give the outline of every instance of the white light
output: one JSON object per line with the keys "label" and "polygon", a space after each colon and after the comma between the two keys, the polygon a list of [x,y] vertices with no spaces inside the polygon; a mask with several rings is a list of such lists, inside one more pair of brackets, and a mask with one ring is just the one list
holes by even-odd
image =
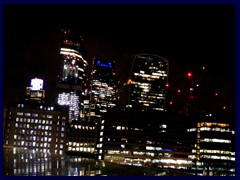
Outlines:
{"label": "white light", "polygon": [[43,89],[43,80],[42,79],[34,78],[36,79],[32,79],[31,82],[31,90],[39,90]]}

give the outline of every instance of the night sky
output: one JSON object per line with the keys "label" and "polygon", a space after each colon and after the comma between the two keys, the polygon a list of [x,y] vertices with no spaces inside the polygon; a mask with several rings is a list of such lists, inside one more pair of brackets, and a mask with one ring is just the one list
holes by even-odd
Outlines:
{"label": "night sky", "polygon": [[[170,67],[169,82],[170,85],[169,90],[170,94],[180,87],[182,88],[186,80],[186,71],[192,71],[196,82],[198,77],[205,87],[206,91],[211,92],[218,91],[225,102],[233,107],[234,103],[235,77],[235,18],[234,6],[228,5],[126,5],[79,5],[4,5],[4,107],[10,103],[20,101],[24,98],[25,92],[25,87],[30,85],[30,78],[39,77],[45,80],[44,87],[47,97],[47,102],[53,103],[55,99],[53,95],[57,77],[59,65],[60,39],[59,32],[62,27],[67,27],[74,30],[83,36],[85,46],[88,50],[88,62],[95,56],[104,59],[112,60],[116,61],[116,68],[117,74],[121,77],[126,75],[126,70],[129,65],[126,57],[133,53],[154,53],[163,57],[169,60]],[[206,67],[204,79],[201,72],[202,65]]]}

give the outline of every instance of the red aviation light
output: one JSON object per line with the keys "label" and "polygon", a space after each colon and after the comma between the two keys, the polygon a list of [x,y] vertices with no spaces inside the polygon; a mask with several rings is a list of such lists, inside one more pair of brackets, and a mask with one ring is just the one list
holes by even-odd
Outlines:
{"label": "red aviation light", "polygon": [[190,77],[188,78],[192,77],[192,73],[190,72],[188,72],[187,75],[187,77]]}
{"label": "red aviation light", "polygon": [[167,82],[166,87],[169,87],[169,84]]}
{"label": "red aviation light", "polygon": [[133,81],[129,78],[127,82],[129,84]]}

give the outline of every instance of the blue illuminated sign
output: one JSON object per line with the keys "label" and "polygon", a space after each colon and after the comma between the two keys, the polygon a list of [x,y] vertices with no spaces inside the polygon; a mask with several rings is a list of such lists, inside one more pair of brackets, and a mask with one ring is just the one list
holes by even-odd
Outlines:
{"label": "blue illuminated sign", "polygon": [[171,152],[173,150],[170,148],[163,148],[162,150],[166,152]]}
{"label": "blue illuminated sign", "polygon": [[107,63],[102,63],[98,60],[96,64],[102,67],[112,68],[112,63],[111,62]]}

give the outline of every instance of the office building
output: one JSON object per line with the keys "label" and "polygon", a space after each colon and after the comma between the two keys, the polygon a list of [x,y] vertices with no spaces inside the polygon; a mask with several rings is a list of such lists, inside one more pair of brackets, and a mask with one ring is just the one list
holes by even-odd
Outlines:
{"label": "office building", "polygon": [[60,52],[60,63],[61,65],[59,77],[57,85],[57,101],[58,105],[65,106],[69,106],[69,122],[74,120],[78,121],[82,118],[84,118],[83,105],[84,88],[84,84],[86,81],[86,69],[87,65],[86,56],[86,50],[83,45],[81,36],[69,30],[62,30],[62,40]]}
{"label": "office building", "polygon": [[210,176],[235,176],[235,159],[234,138],[235,132],[232,128],[232,126],[228,121],[228,123],[221,121],[214,121],[201,121],[197,122],[195,127],[188,129],[188,133],[189,132],[193,138],[195,143],[194,146],[192,158],[195,163],[193,167],[197,175]]}
{"label": "office building", "polygon": [[117,107],[116,106],[116,82],[114,66],[115,65],[113,61],[103,60],[96,58],[93,59],[92,74],[90,92],[90,103],[93,108],[95,108],[95,115],[100,115],[107,112],[108,109]]}
{"label": "office building", "polygon": [[96,148],[97,144],[97,140],[99,136],[98,133],[98,124],[94,122],[90,122],[82,121],[81,122],[77,121],[73,121],[69,126],[68,129],[68,133],[67,150],[68,154],[78,155],[87,156],[93,158],[95,158],[97,155],[97,150]]}
{"label": "office building", "polygon": [[128,80],[126,84],[124,84],[123,93],[127,93],[126,102],[126,107],[136,111],[165,111],[165,105],[166,97],[168,82],[168,68],[169,70],[168,60],[165,59],[157,55],[151,54],[139,54],[134,56],[131,69],[130,75]]}
{"label": "office building", "polygon": [[44,91],[42,89],[44,81],[36,78],[31,81],[31,87],[27,88],[26,95],[26,99],[23,103],[19,103],[15,106],[5,108],[4,113],[4,146],[11,147],[26,149],[30,149],[33,151],[39,151],[47,153],[65,154],[66,148],[66,138],[68,118],[68,114],[63,110],[53,106],[45,105],[42,100],[42,96]]}
{"label": "office building", "polygon": [[103,117],[104,125],[103,129],[104,129],[100,145],[101,150],[99,150],[99,159],[102,159],[106,162],[134,166],[150,167],[161,168],[166,173],[172,170],[185,175],[193,175],[192,168],[193,163],[191,158],[188,157],[192,155],[192,142],[187,133],[185,126],[186,121],[185,118],[177,115],[168,114],[165,112],[144,112],[134,113],[127,111],[124,112],[110,113]]}

